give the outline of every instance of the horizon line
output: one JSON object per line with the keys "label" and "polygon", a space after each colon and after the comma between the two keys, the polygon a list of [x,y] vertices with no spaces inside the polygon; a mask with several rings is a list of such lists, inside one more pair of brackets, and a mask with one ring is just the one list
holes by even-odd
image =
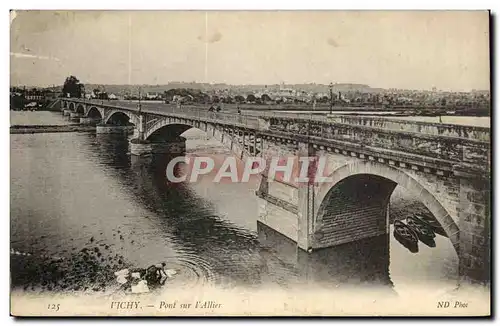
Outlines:
{"label": "horizon line", "polygon": [[[188,84],[211,85],[244,86],[262,86],[299,85],[308,85],[329,86],[329,82],[328,84],[312,82],[279,83],[265,83],[243,84],[235,84],[224,82],[209,82],[187,81],[170,81],[166,83],[156,84],[141,83],[137,84],[121,83],[122,84],[108,83],[84,82],[79,81],[84,85],[121,86],[166,86],[170,84]],[[483,92],[490,92],[490,89],[475,89],[463,90],[443,89],[437,88],[434,90],[431,88],[409,88],[387,87],[373,87],[367,84],[351,82],[336,82],[331,84],[335,87],[337,85],[353,85],[364,86],[371,89],[390,90],[419,91],[423,91],[436,92],[436,91],[445,92],[468,93],[476,91]],[[10,84],[10,87],[19,87],[42,88],[62,87],[64,84],[53,84],[44,86],[40,85],[36,85],[20,84],[16,85]]]}

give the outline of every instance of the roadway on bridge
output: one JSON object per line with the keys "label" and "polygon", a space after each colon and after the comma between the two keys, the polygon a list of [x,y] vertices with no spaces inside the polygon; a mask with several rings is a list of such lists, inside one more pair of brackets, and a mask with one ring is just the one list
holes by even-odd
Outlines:
{"label": "roadway on bridge", "polygon": [[[148,111],[154,113],[169,113],[182,111],[182,108],[197,109],[203,112],[208,112],[211,105],[209,104],[190,104],[178,106],[177,104],[166,103],[162,102],[154,102],[142,101],[140,104],[143,111]],[[241,109],[243,115],[258,116],[263,116],[300,117],[304,118],[312,116],[311,113],[299,112],[294,113],[286,112],[281,112],[273,110],[263,110]],[[137,110],[139,106],[139,101],[115,100],[110,101],[106,100],[102,101],[96,100],[89,101],[95,104],[109,105]],[[238,105],[234,104],[224,104],[220,113],[237,114]],[[315,118],[324,118],[327,113],[317,113],[319,114],[314,114]]]}

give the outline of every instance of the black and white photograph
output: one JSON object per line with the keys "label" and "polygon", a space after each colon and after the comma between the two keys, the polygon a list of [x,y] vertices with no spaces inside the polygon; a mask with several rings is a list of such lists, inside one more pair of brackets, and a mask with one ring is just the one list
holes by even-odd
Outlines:
{"label": "black and white photograph", "polygon": [[486,10],[369,11],[325,10],[37,10],[10,10],[10,140],[10,239],[10,314],[17,317],[194,316],[491,316],[491,210],[491,139],[490,12]]}

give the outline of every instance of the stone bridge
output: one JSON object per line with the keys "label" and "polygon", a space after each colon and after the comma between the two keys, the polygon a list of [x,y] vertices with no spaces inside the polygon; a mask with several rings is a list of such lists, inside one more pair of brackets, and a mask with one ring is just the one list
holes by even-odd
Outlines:
{"label": "stone bridge", "polygon": [[389,233],[389,201],[394,188],[399,184],[425,205],[444,229],[459,256],[459,273],[462,280],[489,282],[491,222],[490,201],[490,129],[486,128],[407,121],[382,118],[343,116],[306,118],[302,115],[260,114],[256,116],[209,112],[205,109],[192,106],[179,107],[173,105],[64,99],[61,104],[65,113],[85,123],[100,122],[96,132],[115,132],[134,124],[134,137],[131,141],[131,154],[146,155],[184,150],[184,142],[180,134],[191,128],[198,128],[213,136],[230,149],[241,159],[251,156],[296,158],[307,157],[326,158],[325,175],[331,179],[327,182],[309,182],[303,183],[269,180],[266,170],[262,172],[260,186],[256,192],[259,203],[258,222],[292,240],[300,250],[308,252]]}

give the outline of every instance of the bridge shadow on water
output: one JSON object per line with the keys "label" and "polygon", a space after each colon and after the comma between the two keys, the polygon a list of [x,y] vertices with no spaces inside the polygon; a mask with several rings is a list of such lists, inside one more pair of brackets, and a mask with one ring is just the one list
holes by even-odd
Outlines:
{"label": "bridge shadow on water", "polygon": [[319,285],[325,288],[350,288],[354,286],[360,286],[387,290],[385,294],[396,294],[392,291],[393,285],[389,273],[389,234],[370,238],[332,247],[315,250],[309,253],[297,248],[295,243],[267,226],[258,222],[258,234],[262,245],[266,246],[268,250],[283,261],[296,266],[303,281],[307,281],[307,283]]}
{"label": "bridge shadow on water", "polygon": [[[211,202],[197,194],[188,183],[168,183],[165,173],[166,166],[173,156],[166,156],[147,159],[139,159],[128,154],[128,139],[120,135],[88,135],[89,145],[94,147],[99,163],[106,167],[132,197],[143,207],[159,217],[158,229],[170,236],[172,241],[179,246],[178,254],[181,258],[184,253],[198,256],[208,263],[216,277],[216,282],[224,286],[238,285],[257,286],[269,283],[276,283],[286,287],[303,284],[313,284],[335,288],[355,286],[375,286],[388,289],[392,293],[392,283],[389,276],[389,239],[387,235],[307,253],[300,249],[290,240],[264,225],[258,223],[256,232],[241,227],[221,216]],[[258,198],[249,198],[250,202]],[[215,184],[212,191],[217,191]]]}

